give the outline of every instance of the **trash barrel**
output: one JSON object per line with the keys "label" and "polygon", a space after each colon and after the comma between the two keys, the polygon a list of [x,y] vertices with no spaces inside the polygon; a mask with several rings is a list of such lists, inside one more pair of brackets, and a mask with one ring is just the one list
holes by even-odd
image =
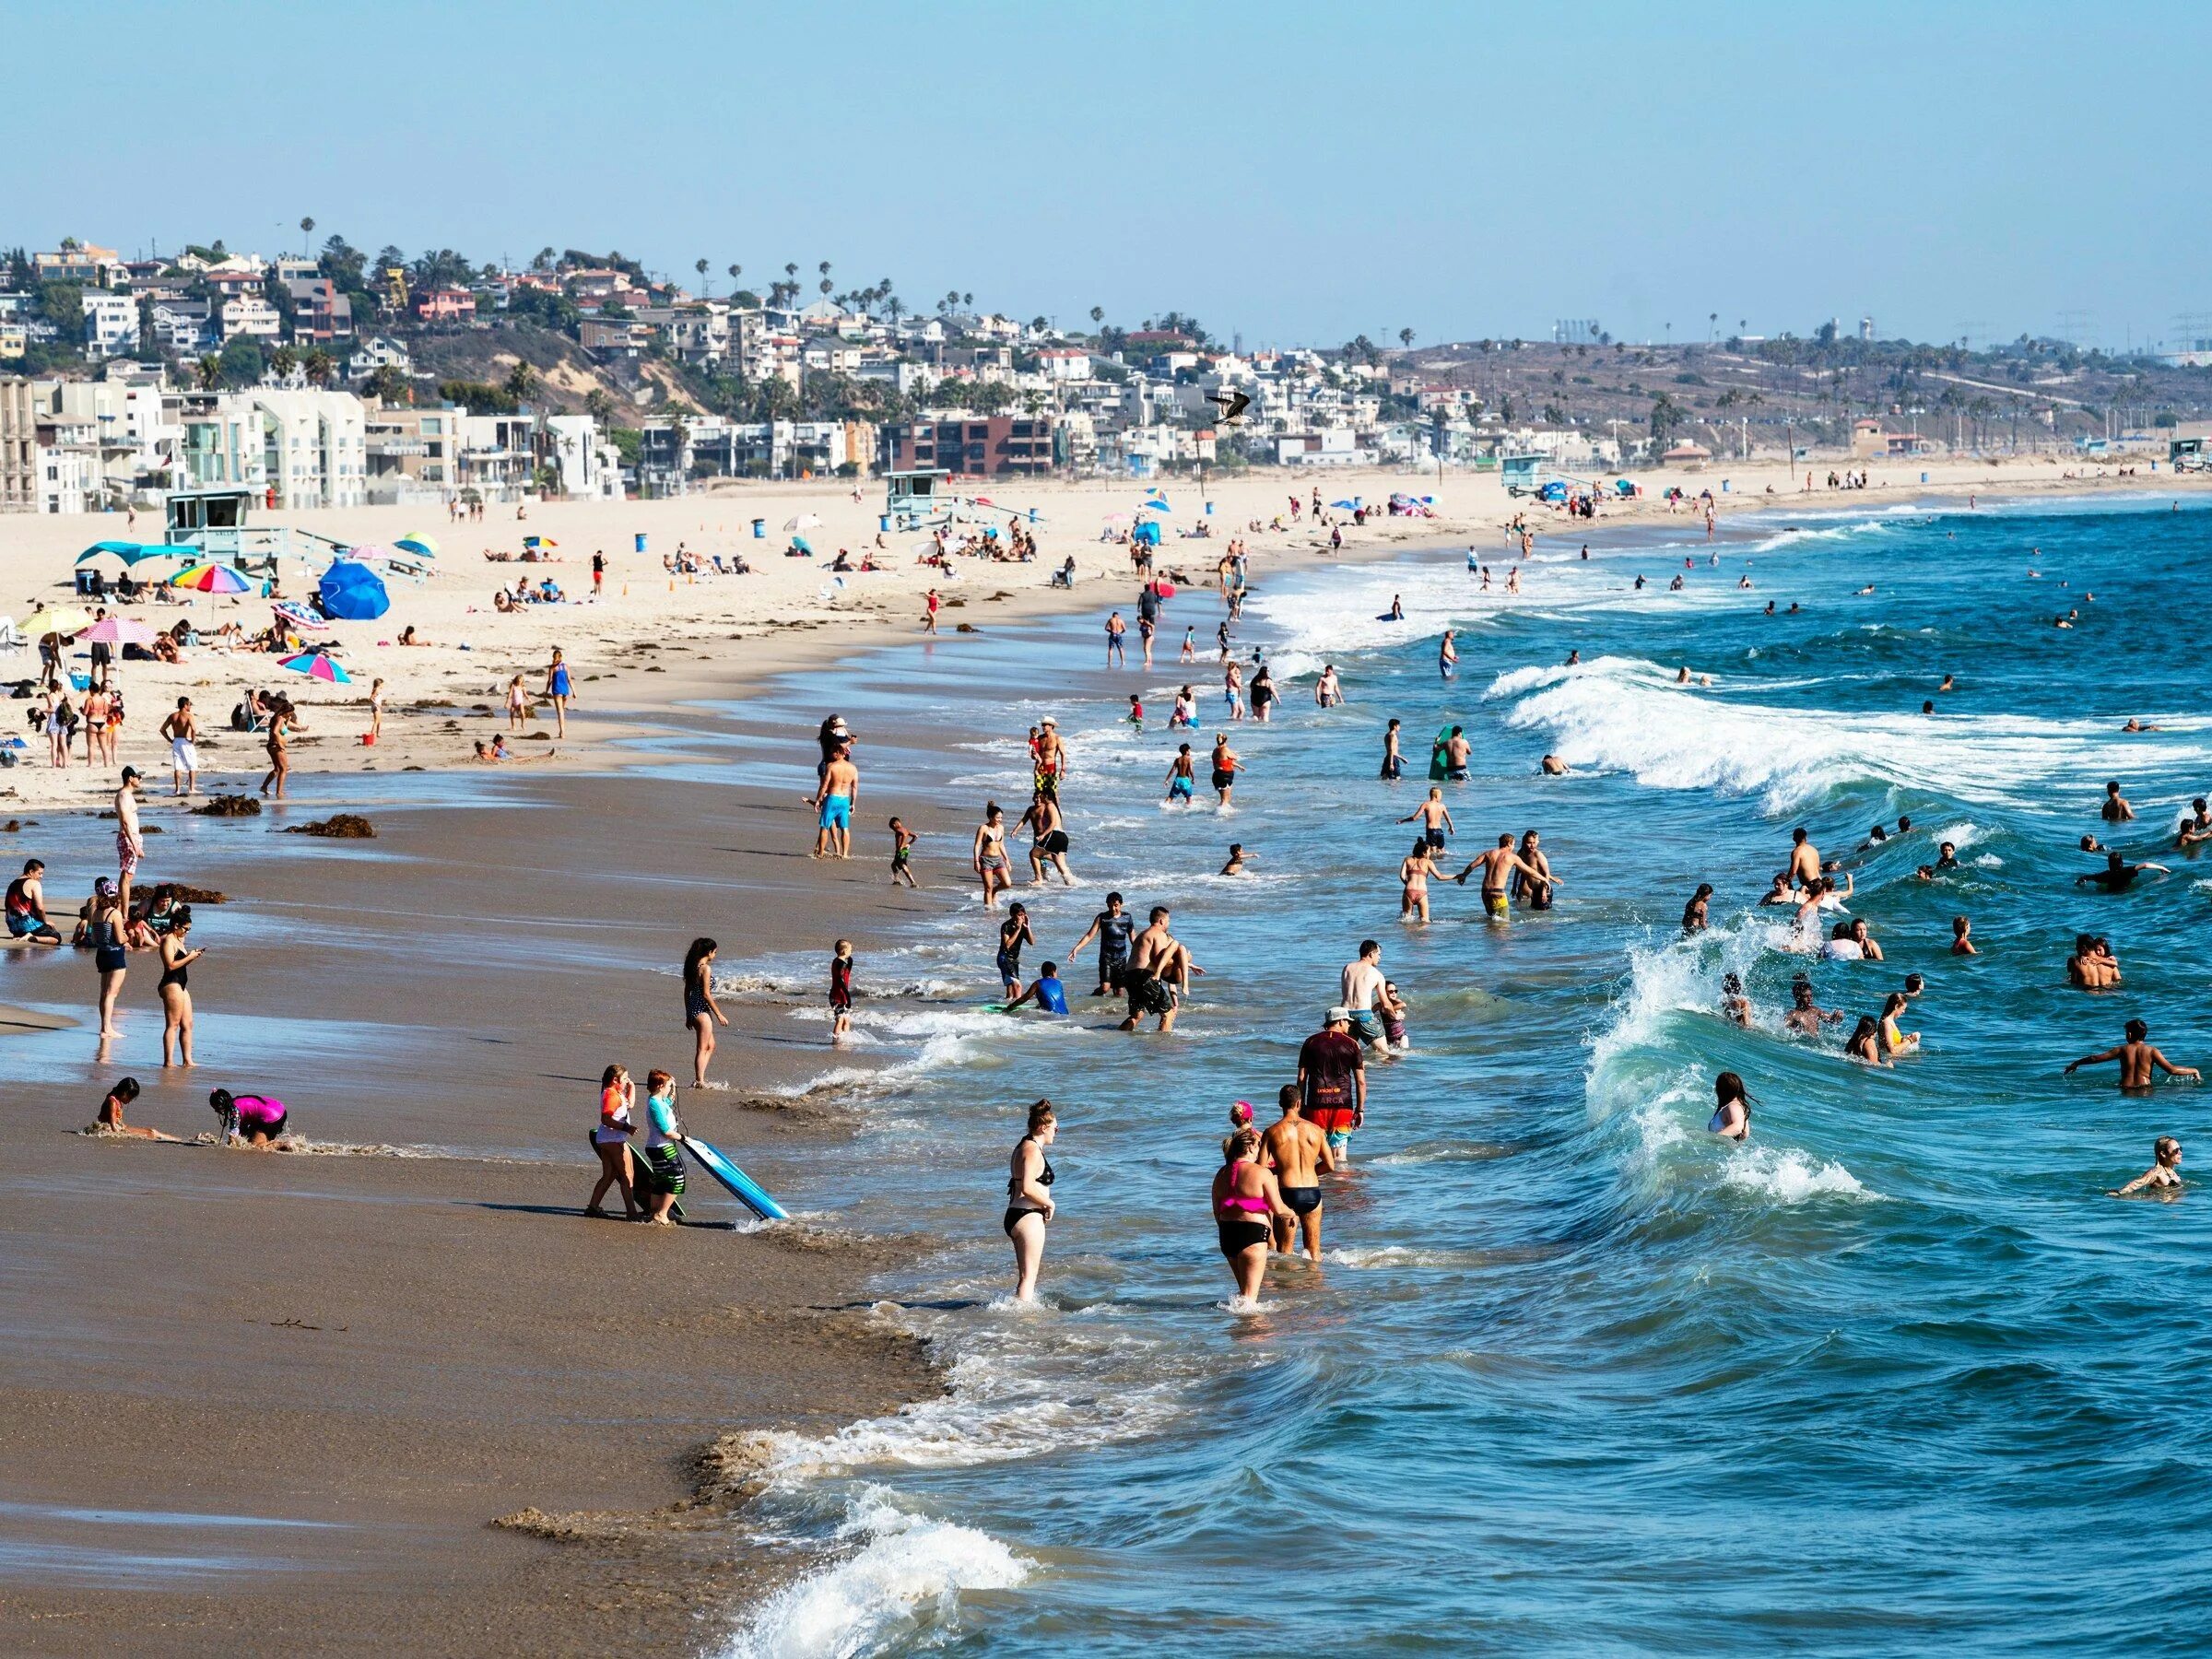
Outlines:
{"label": "trash barrel", "polygon": [[636,533],[634,536],[634,550],[637,554],[643,555],[648,551],[648,537],[646,533]]}
{"label": "trash barrel", "polygon": [[751,532],[754,539],[765,539],[765,520],[761,518],[753,518],[751,522]]}

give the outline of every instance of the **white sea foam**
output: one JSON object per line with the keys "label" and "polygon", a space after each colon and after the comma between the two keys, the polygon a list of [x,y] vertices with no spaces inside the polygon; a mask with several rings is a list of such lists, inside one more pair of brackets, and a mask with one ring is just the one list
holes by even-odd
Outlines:
{"label": "white sea foam", "polygon": [[1003,1543],[978,1530],[900,1509],[887,1494],[870,1490],[853,1502],[838,1535],[842,1544],[859,1543],[853,1552],[786,1586],[766,1600],[724,1651],[728,1659],[839,1659],[877,1651],[926,1628],[937,1641],[949,1636],[956,1625],[959,1592],[1013,1588],[1030,1577],[1030,1564]]}
{"label": "white sea foam", "polygon": [[[2054,780],[2128,770],[2142,760],[2104,722],[2009,716],[1881,715],[1771,707],[1675,682],[1671,670],[1639,659],[1606,656],[1572,668],[1520,669],[1497,677],[1488,695],[1512,700],[1505,724],[1551,733],[1551,747],[1569,765],[1625,772],[1648,787],[1705,790],[1759,796],[1770,812],[1788,812],[1843,784],[1871,782],[1998,805],[2034,805]],[[2170,742],[2159,759],[2183,763],[2212,759],[2203,742]]]}
{"label": "white sea foam", "polygon": [[1732,1153],[1723,1170],[1723,1180],[1729,1188],[1753,1193],[1788,1206],[1821,1197],[1870,1198],[1877,1196],[1839,1162],[1822,1160],[1797,1150],[1761,1147],[1747,1147]]}

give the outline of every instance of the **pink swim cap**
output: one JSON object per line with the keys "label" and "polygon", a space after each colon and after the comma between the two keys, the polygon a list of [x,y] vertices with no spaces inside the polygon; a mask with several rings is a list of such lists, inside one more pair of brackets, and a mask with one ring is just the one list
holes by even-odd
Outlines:
{"label": "pink swim cap", "polygon": [[1249,1101],[1239,1100],[1233,1105],[1230,1112],[1231,1122],[1241,1124],[1248,1124],[1252,1121],[1253,1109]]}

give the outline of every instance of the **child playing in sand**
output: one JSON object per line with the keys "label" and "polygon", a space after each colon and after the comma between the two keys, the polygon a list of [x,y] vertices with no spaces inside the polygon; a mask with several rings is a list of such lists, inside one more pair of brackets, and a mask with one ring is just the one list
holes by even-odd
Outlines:
{"label": "child playing in sand", "polygon": [[919,887],[911,868],[911,850],[919,838],[904,825],[900,818],[893,816],[887,825],[895,841],[891,860],[891,885],[903,884],[911,888]]}
{"label": "child playing in sand", "polygon": [[181,1138],[149,1127],[130,1125],[124,1120],[124,1109],[138,1099],[141,1087],[134,1077],[125,1077],[115,1083],[102,1100],[91,1133],[126,1136],[166,1142],[177,1142]]}
{"label": "child playing in sand", "polygon": [[835,942],[834,952],[830,971],[830,982],[829,999],[832,1016],[832,1038],[841,1038],[850,1032],[852,1003],[853,948],[850,940],[840,939]]}

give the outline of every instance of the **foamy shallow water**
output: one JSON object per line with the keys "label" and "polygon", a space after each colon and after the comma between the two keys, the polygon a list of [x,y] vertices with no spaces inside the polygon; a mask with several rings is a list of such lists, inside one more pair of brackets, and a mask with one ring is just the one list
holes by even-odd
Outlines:
{"label": "foamy shallow water", "polygon": [[[905,756],[898,785],[964,810],[1025,798],[1018,732],[1053,710],[1079,763],[1067,800],[1079,890],[1023,890],[1076,1013],[1050,1030],[975,1012],[994,988],[989,920],[958,895],[861,973],[860,1044],[829,1049],[808,953],[743,965],[739,994],[794,1004],[794,1034],[825,1043],[821,1078],[865,1084],[861,1132],[796,1198],[874,1231],[918,1230],[953,1241],[881,1288],[951,1361],[951,1394],[823,1439],[783,1443],[766,1522],[829,1550],[820,1570],[739,1620],[732,1653],[1238,1652],[1288,1646],[1548,1652],[2085,1646],[2167,1641],[2166,1609],[2203,1591],[2204,1429],[2174,1405],[2201,1392],[2201,1347],[2162,1323],[2212,1240],[2196,1206],[2112,1206],[2100,1192],[2145,1166],[2153,1133],[2189,1131],[2194,1095],[2124,1100],[2103,1077],[2058,1075],[2139,1012],[2177,1060],[2212,1053],[2194,871],[2111,900],[2072,886],[2103,778],[2119,778],[2143,817],[2118,842],[2149,856],[2212,767],[2198,688],[2209,626],[2165,591],[2212,551],[2212,515],[2119,510],[1873,515],[1721,546],[1547,547],[1515,598],[1473,586],[1460,549],[1286,579],[1253,599],[1239,650],[1265,649],[1285,693],[1277,719],[1233,734],[1250,765],[1232,819],[1156,807],[1177,735],[1119,721],[1130,688],[1162,708],[1185,678],[1218,720],[1217,667],[1096,675],[1092,618],[880,655],[866,677],[779,689],[798,742],[830,705],[877,725],[909,706],[969,745],[931,773]],[[1270,1101],[1363,935],[1412,1002],[1415,1053],[1376,1065],[1354,1174],[1331,1186],[1321,1267],[1279,1264],[1261,1310],[1232,1314],[1204,1201],[1230,1100]],[[1440,886],[1429,930],[1398,924],[1395,875],[1431,734],[1456,723],[1477,742],[1475,777],[1451,789],[1457,857],[1533,825],[1566,882],[1555,912],[1486,927],[1471,893]],[[1067,949],[1110,886],[1142,908],[1167,901],[1206,975],[1174,1037],[1123,1037]],[[1778,950],[1789,913],[1751,908],[1798,822],[1855,866],[1853,900],[1888,959],[1848,964]],[[1044,1304],[1012,1309],[997,1210],[1022,1108],[1043,1094],[1062,1109]],[[1876,1072],[1783,1028],[1792,974],[1810,972],[1820,1006],[1870,1014],[1911,970],[1930,982],[1904,1017],[1924,1051]],[[2129,971],[2121,997],[2066,994],[2058,963],[2077,930],[2111,935]],[[1704,1131],[1715,1071],[1741,1072],[1756,1100],[1750,1145],[1722,1146]],[[1403,719],[1409,779],[1375,782],[1382,720]],[[1711,933],[1683,941],[1676,920],[1698,880],[1716,885]],[[1721,977],[1735,972],[1753,1004],[1751,1030],[1719,1018]],[[1434,641],[1446,622],[1464,629],[1459,681],[1438,680]],[[1345,677],[1347,708],[1316,710],[1310,677],[1326,661]],[[1230,838],[1254,851],[1256,881],[1216,877]],[[1218,601],[1194,593],[1168,614],[1210,633]],[[1932,883],[1914,875],[1946,838],[1965,867]],[[1904,813],[1919,830],[1862,853],[1869,827]],[[2095,589],[2082,627],[2051,629],[2050,610]],[[921,852],[935,875],[964,861],[964,837]],[[1947,954],[1960,912],[1984,954]],[[2129,713],[2171,729],[2122,737]],[[1407,622],[1370,621],[1399,594]],[[1536,775],[1547,749],[1575,775]]]}

